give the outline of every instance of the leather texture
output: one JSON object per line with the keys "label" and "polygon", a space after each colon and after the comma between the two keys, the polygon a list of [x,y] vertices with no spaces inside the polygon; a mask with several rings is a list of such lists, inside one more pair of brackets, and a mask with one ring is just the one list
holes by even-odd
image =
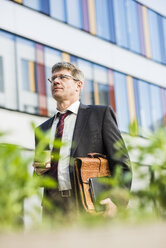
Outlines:
{"label": "leather texture", "polygon": [[110,172],[109,165],[108,161],[103,154],[95,153],[91,154],[87,154],[90,156],[86,157],[78,157],[75,159],[74,168],[73,167],[74,173],[75,192],[77,208],[79,206],[78,199],[82,198],[81,199],[81,202],[86,211],[91,212],[95,212],[95,208],[90,194],[89,185],[89,179],[92,178],[110,176]]}

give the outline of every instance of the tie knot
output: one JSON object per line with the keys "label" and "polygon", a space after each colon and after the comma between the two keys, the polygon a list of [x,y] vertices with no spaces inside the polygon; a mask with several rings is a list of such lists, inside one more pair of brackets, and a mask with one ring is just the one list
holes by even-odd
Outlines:
{"label": "tie knot", "polygon": [[66,112],[62,114],[59,112],[57,114],[57,118],[58,116],[60,120],[64,120],[67,115],[71,114],[71,111],[67,110]]}

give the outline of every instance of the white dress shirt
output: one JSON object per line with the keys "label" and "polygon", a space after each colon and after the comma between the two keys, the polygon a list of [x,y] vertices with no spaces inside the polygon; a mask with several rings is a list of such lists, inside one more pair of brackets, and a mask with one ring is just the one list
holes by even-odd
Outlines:
{"label": "white dress shirt", "polygon": [[[75,124],[78,111],[80,103],[80,101],[77,101],[70,105],[65,112],[69,109],[72,113],[65,118],[64,121],[64,126],[62,138],[62,143],[63,141],[66,145],[61,147],[60,150],[60,158],[58,162],[58,179],[59,189],[60,191],[64,190],[68,190],[71,189],[71,185],[69,171],[70,154],[71,150],[72,141]],[[58,112],[63,113],[56,109],[55,116],[51,130],[50,147],[51,151],[53,147],[53,143],[55,135],[56,127],[59,120],[58,116],[57,118],[56,116]]]}

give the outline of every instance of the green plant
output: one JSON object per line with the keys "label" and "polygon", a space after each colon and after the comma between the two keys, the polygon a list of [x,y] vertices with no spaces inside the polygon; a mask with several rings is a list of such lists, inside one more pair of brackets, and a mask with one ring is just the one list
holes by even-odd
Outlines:
{"label": "green plant", "polygon": [[[0,146],[0,214],[0,230],[18,228],[22,228],[23,224],[24,210],[24,201],[30,197],[34,195],[38,196],[41,200],[42,195],[39,189],[41,185],[49,186],[54,188],[55,184],[51,179],[46,177],[42,178],[37,176],[33,176],[29,171],[29,166],[32,166],[33,161],[33,157],[32,153],[29,154],[25,149],[17,145],[4,143],[1,143]],[[0,138],[3,134],[1,132]],[[36,208],[35,211],[39,211]]]}

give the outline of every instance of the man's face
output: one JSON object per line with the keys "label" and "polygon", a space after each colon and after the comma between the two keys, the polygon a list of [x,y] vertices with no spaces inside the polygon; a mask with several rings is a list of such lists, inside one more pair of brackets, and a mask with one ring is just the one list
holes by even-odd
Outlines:
{"label": "man's face", "polygon": [[52,75],[51,80],[52,78],[51,89],[52,95],[54,99],[60,102],[60,101],[64,101],[66,100],[71,101],[77,99],[79,99],[79,94],[81,89],[82,83],[73,79],[74,77],[72,76],[70,71],[66,69],[61,69],[63,70],[53,72]]}

